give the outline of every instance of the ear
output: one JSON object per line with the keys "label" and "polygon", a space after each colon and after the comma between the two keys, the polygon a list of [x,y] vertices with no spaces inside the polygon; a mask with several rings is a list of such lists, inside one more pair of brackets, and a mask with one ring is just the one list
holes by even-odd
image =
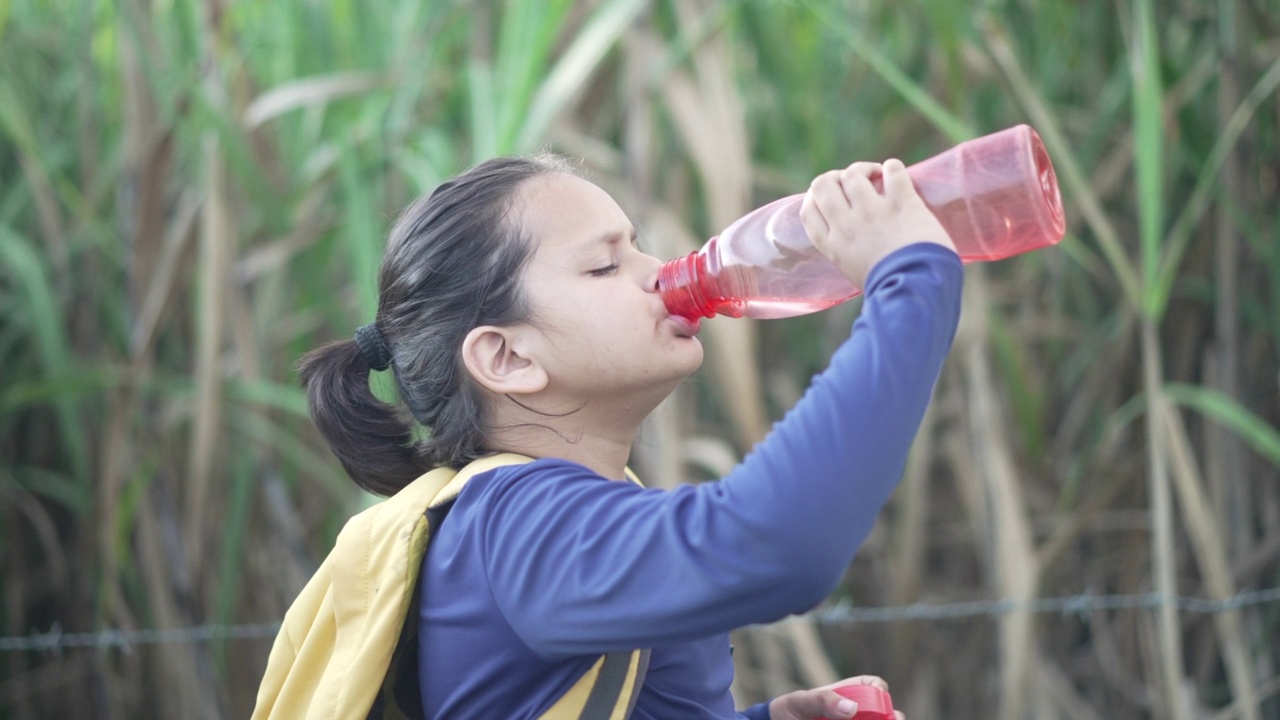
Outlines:
{"label": "ear", "polygon": [[509,327],[481,326],[471,330],[465,338],[462,347],[463,362],[474,380],[491,392],[498,394],[528,394],[538,392],[546,387],[548,380],[546,372],[536,360],[519,351],[519,329]]}

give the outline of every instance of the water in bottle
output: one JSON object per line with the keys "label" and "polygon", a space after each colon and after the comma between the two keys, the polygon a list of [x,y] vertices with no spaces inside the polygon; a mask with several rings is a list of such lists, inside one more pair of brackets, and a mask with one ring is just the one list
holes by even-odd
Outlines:
{"label": "water in bottle", "polygon": [[[769,203],[738,220],[696,252],[664,263],[659,273],[659,288],[669,312],[692,319],[720,315],[766,319],[788,317],[822,310],[856,296],[860,291],[811,244],[798,215],[804,194],[798,194]],[[1021,125],[972,140],[907,168],[907,173],[924,201],[950,235],[963,262],[998,260],[1055,244],[1065,235],[1065,220],[1054,170],[1040,137],[1030,126]]]}

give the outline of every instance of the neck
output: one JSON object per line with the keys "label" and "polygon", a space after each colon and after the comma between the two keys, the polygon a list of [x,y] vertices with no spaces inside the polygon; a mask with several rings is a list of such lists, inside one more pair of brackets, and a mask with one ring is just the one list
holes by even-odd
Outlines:
{"label": "neck", "polygon": [[619,480],[625,477],[625,468],[641,423],[653,408],[646,403],[602,400],[567,406],[560,404],[555,408],[547,408],[524,399],[515,400],[505,397],[496,399],[494,430],[490,433],[489,444],[493,449],[521,454],[536,458],[554,457],[576,462],[607,478]]}

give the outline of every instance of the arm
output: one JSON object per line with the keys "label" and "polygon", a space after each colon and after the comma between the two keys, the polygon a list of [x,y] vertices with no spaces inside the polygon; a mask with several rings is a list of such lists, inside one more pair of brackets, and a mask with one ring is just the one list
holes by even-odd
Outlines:
{"label": "arm", "polygon": [[917,244],[898,250],[877,264],[867,281],[864,308],[850,336],[800,402],[732,473],[719,481],[663,492],[605,480],[576,464],[548,459],[509,469],[502,482],[486,483],[488,509],[482,540],[492,592],[511,625],[532,649],[550,657],[654,646],[701,637],[807,610],[821,601],[837,582],[897,481],[957,325],[962,271],[955,252],[933,244]]}

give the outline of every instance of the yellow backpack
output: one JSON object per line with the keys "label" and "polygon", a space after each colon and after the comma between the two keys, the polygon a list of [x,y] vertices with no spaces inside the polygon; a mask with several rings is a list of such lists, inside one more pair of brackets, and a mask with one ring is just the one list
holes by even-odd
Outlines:
{"label": "yellow backpack", "polygon": [[[469,478],[498,467],[529,462],[532,458],[508,453],[482,458],[457,471],[445,467],[432,470],[392,496],[350,519],[339,534],[334,548],[288,610],[272,648],[257,698],[252,720],[296,718],[416,720],[423,717],[418,683],[417,621],[406,622],[416,605],[418,576],[429,538]],[[605,654],[542,716],[542,720],[627,720],[647,671],[649,650]]]}

